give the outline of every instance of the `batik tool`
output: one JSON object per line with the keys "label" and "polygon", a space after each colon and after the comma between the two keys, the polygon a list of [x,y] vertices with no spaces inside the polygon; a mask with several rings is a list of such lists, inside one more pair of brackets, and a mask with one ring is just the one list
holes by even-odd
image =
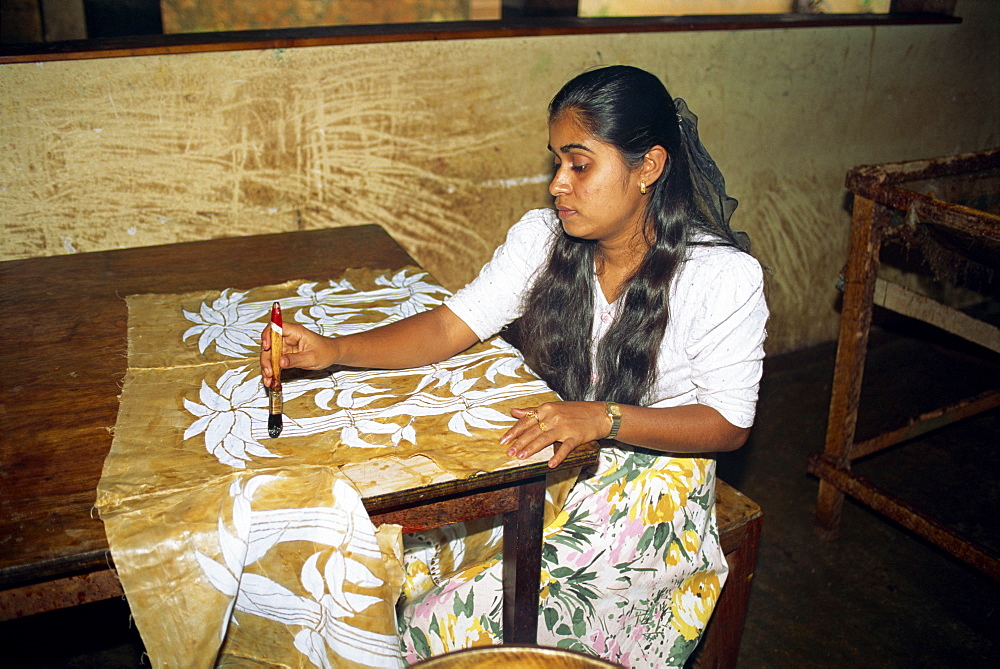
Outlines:
{"label": "batik tool", "polygon": [[279,436],[283,427],[282,421],[283,403],[282,393],[280,360],[282,353],[283,336],[281,311],[279,303],[275,302],[272,307],[270,327],[271,331],[271,341],[270,356],[273,378],[269,392],[269,404],[268,431],[269,437],[274,438]]}

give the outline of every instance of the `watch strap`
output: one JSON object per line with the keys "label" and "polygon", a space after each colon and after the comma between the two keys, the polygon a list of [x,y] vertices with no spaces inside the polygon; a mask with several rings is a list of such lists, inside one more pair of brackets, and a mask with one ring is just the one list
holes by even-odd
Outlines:
{"label": "watch strap", "polygon": [[616,402],[606,402],[606,409],[607,415],[611,418],[612,422],[611,430],[610,431],[606,438],[609,439],[615,439],[620,428],[621,422],[621,413],[620,408]]}

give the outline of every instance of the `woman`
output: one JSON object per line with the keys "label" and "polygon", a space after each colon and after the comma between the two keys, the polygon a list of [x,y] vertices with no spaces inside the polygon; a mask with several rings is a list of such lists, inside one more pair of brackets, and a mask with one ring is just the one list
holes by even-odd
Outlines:
{"label": "woman", "polygon": [[[586,72],[568,82],[549,104],[549,148],[556,162],[550,188],[556,210],[532,210],[519,221],[478,277],[441,307],[366,333],[331,340],[290,324],[285,329],[282,367],[324,368],[330,365],[393,368],[420,366],[447,359],[516,320],[517,337],[530,365],[565,400],[513,410],[517,422],[500,440],[510,457],[525,458],[554,443],[553,467],[580,444],[605,438],[598,470],[572,485],[559,516],[546,529],[538,643],[586,650],[629,666],[680,666],[692,651],[719,595],[727,569],[719,544],[714,512],[714,460],[701,456],[742,446],[753,420],[767,314],[761,268],[747,251],[746,236],[732,233],[727,220],[736,203],[725,195],[723,179],[697,138],[696,121],[680,100],[675,103],[657,77],[633,67],[613,66]],[[443,569],[438,558],[496,535],[488,528],[471,539],[464,527],[437,534],[453,543],[410,553],[409,576],[430,572],[425,593],[412,577],[400,615],[409,659],[477,643],[499,640],[500,565],[495,560]],[[270,384],[269,333],[265,330],[261,360],[264,384]]]}

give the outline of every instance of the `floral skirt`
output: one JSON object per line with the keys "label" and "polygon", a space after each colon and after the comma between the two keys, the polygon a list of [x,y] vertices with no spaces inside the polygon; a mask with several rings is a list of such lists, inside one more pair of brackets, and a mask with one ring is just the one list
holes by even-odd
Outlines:
{"label": "floral skirt", "polygon": [[[681,667],[694,649],[719,597],[728,569],[719,545],[715,511],[715,460],[678,458],[621,447],[604,447],[596,474],[575,483],[544,532],[539,613],[538,644],[587,652],[630,667]],[[405,555],[407,578],[398,612],[404,659],[410,662],[465,647],[496,644],[502,641],[502,567],[499,555],[502,537],[498,517],[479,524],[458,524],[434,533],[408,537]]]}

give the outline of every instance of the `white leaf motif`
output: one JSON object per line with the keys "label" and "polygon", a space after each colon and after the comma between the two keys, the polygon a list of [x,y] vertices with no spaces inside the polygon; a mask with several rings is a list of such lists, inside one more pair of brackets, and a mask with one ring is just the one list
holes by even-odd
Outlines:
{"label": "white leaf motif", "polygon": [[235,597],[237,593],[238,585],[238,579],[222,565],[200,552],[196,550],[195,557],[206,576],[215,589],[228,596]]}
{"label": "white leaf motif", "polygon": [[317,552],[306,559],[301,570],[300,579],[303,586],[312,597],[317,601],[321,599],[325,593],[325,587],[322,574],[319,571],[316,566],[321,553]]}

